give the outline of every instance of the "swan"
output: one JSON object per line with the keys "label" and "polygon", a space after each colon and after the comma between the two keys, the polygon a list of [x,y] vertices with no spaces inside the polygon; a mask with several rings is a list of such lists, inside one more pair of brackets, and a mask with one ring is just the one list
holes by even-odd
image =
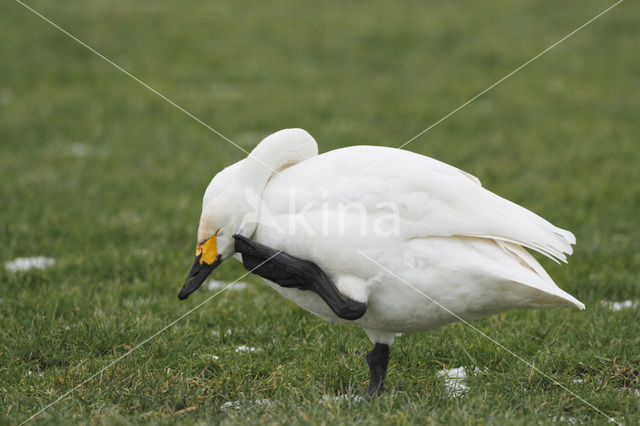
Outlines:
{"label": "swan", "polygon": [[370,371],[368,396],[381,393],[393,339],[404,333],[429,331],[453,322],[475,320],[507,309],[570,306],[584,309],[583,303],[559,288],[527,248],[565,264],[576,241],[573,233],[556,227],[534,213],[483,188],[479,180],[471,174],[431,158],[404,150],[375,146],[351,146],[319,154],[315,139],[303,129],[283,129],[263,139],[246,158],[217,173],[205,191],[197,236],[195,261],[178,295],[181,300],[197,289],[214,268],[234,256],[284,297],[325,320],[360,325],[374,346],[366,356]]}

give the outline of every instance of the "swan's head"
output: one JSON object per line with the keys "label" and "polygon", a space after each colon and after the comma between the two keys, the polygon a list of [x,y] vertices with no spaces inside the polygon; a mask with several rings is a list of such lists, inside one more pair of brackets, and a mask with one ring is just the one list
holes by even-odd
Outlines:
{"label": "swan's head", "polygon": [[200,286],[211,272],[225,260],[232,256],[235,252],[233,234],[245,232],[246,215],[251,210],[244,198],[245,191],[236,174],[242,161],[225,169],[216,175],[208,186],[203,199],[203,206],[197,233],[195,252],[195,259],[183,286],[179,290],[178,296],[181,300],[186,298]]}
{"label": "swan's head", "polygon": [[317,155],[318,149],[315,140],[303,129],[285,129],[271,135],[260,142],[248,157],[226,168],[215,176],[209,185],[204,195],[202,212],[198,229],[195,253],[195,260],[184,284],[179,291],[178,298],[185,299],[202,284],[211,271],[235,253],[235,242],[233,235],[238,234],[250,238],[256,228],[263,190],[271,176],[287,167]]}

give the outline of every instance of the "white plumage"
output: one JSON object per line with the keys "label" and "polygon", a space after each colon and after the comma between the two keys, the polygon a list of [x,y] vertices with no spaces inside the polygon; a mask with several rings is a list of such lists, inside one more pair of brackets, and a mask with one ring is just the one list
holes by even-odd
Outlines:
{"label": "white plumage", "polygon": [[[459,320],[447,310],[466,320],[477,319],[506,309],[565,305],[585,308],[582,303],[559,288],[525,247],[539,252],[555,260],[566,261],[576,240],[571,232],[556,227],[536,214],[483,188],[477,178],[456,168],[430,158],[403,150],[370,146],[353,146],[318,155],[316,141],[302,129],[286,129],[269,136],[254,149],[250,156],[219,173],[212,181],[205,194],[198,236],[199,242],[208,238],[220,228],[217,245],[223,260],[233,255],[232,234],[237,232],[260,243],[317,263],[345,296],[367,304],[366,314],[358,320],[348,322],[362,325],[372,341],[390,344],[397,333],[429,330]],[[277,291],[300,306],[327,320],[341,321],[316,294],[269,283]],[[382,163],[367,169],[382,158]]]}

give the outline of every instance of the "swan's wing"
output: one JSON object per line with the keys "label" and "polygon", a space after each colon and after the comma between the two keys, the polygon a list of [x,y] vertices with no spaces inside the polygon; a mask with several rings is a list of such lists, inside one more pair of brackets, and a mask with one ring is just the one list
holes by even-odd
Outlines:
{"label": "swan's wing", "polygon": [[570,232],[557,227],[531,211],[499,196],[481,187],[479,180],[463,171],[430,158],[426,161],[414,155],[409,155],[402,167],[412,169],[406,176],[410,179],[422,178],[423,186],[417,193],[422,197],[412,197],[406,211],[411,211],[413,206],[423,202],[420,198],[424,197],[433,208],[420,218],[414,216],[406,218],[413,223],[407,227],[417,234],[434,232],[451,235],[486,238],[518,244],[530,248],[556,260],[566,261],[566,254],[573,254],[571,245],[576,243],[574,235]]}
{"label": "swan's wing", "polygon": [[[329,152],[303,162],[285,170],[280,176],[274,177],[268,187],[295,191],[297,195],[296,205],[309,211],[320,208],[320,200],[349,206],[358,203],[371,215],[393,212],[398,216],[400,233],[406,239],[439,236],[464,236],[493,239],[521,245],[539,252],[555,260],[566,261],[566,254],[571,254],[575,238],[571,232],[558,228],[534,213],[483,188],[477,178],[456,168],[430,158],[403,150],[366,146],[355,146]],[[366,171],[373,162],[385,157],[384,161]]]}

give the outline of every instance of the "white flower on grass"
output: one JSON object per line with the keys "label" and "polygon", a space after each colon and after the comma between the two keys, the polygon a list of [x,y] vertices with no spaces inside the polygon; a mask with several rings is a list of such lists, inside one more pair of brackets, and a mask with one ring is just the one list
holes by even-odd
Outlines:
{"label": "white flower on grass", "polygon": [[5,263],[5,267],[9,272],[27,271],[33,269],[44,269],[51,266],[55,264],[55,260],[51,258],[42,256],[38,256],[34,257],[20,257],[13,260]]}

